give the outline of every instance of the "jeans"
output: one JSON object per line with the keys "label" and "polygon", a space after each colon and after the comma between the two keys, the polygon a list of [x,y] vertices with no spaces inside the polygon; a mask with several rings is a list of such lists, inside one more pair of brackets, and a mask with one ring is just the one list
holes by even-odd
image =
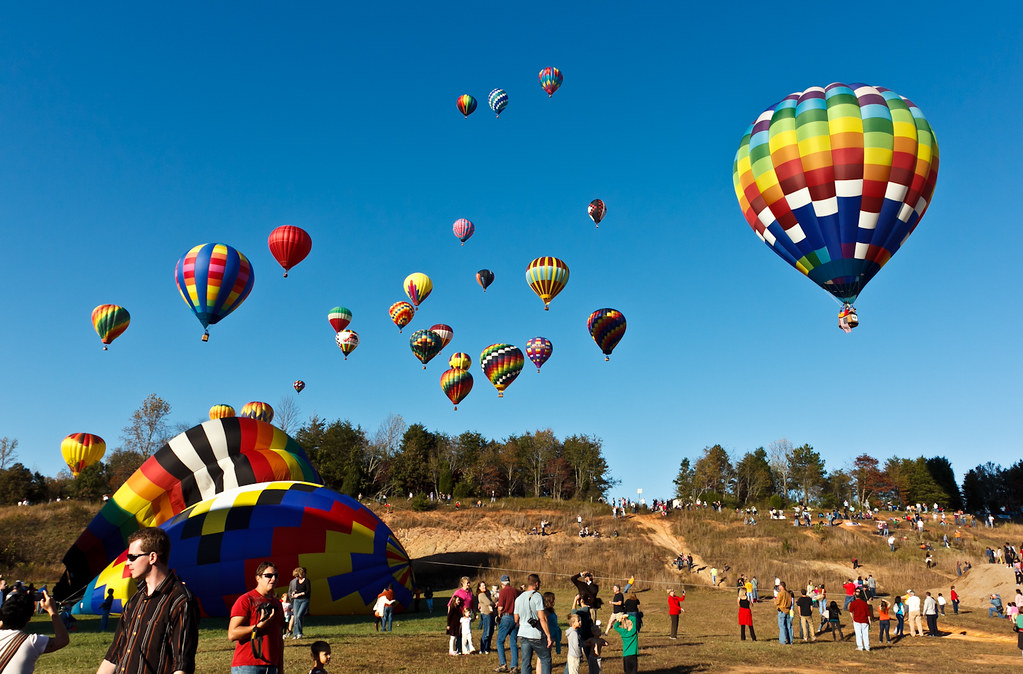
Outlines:
{"label": "jeans", "polygon": [[384,605],[382,612],[382,630],[387,631],[392,631],[393,609],[393,605]]}
{"label": "jeans", "polygon": [[232,666],[230,669],[231,674],[278,674],[278,670],[276,666],[262,665],[244,665],[240,666]]}
{"label": "jeans", "polygon": [[507,665],[507,661],[505,653],[505,640],[510,637],[511,660],[513,664],[519,662],[519,651],[517,642],[518,628],[515,622],[513,614],[509,613],[503,615],[500,620],[497,633],[497,641],[499,661],[499,665]]}
{"label": "jeans", "polygon": [[846,595],[845,598],[845,602],[843,608],[844,611],[847,611],[850,604],[854,599],[854,595]]}
{"label": "jeans", "polygon": [[533,672],[531,658],[534,651],[540,663],[541,669],[541,674],[551,674],[551,668],[552,664],[550,650],[547,644],[546,636],[540,639],[535,639],[523,637],[519,637],[519,672]]}
{"label": "jeans", "polygon": [[494,625],[494,614],[481,614],[481,624],[480,653],[486,653],[490,651]]}
{"label": "jeans", "polygon": [[931,636],[938,636],[937,623],[938,614],[925,614],[926,621],[928,626],[928,634]]}
{"label": "jeans", "polygon": [[896,614],[897,624],[895,637],[900,637],[904,636],[904,621],[905,619],[903,614]]}
{"label": "jeans", "polygon": [[857,650],[870,650],[869,639],[869,623],[853,622],[857,648]]}
{"label": "jeans", "polygon": [[883,643],[887,637],[888,643],[891,643],[890,625],[890,620],[879,620],[879,643]]}
{"label": "jeans", "polygon": [[309,598],[295,598],[292,605],[293,623],[292,636],[301,637],[303,634],[303,619],[308,612]]}
{"label": "jeans", "polygon": [[779,644],[792,644],[792,617],[786,612],[778,611]]}
{"label": "jeans", "polygon": [[1001,608],[997,608],[993,607],[989,607],[989,617],[994,617],[996,616],[1000,618],[1004,617]]}
{"label": "jeans", "polygon": [[955,615],[958,615],[959,600],[952,600],[953,611]]}

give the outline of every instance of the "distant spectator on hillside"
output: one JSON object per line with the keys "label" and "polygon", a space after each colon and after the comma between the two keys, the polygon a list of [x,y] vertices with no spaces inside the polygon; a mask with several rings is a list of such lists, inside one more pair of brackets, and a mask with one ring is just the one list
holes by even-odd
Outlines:
{"label": "distant spectator on hillside", "polygon": [[998,593],[990,595],[989,617],[995,617],[1004,618],[1004,610],[1002,601]]}

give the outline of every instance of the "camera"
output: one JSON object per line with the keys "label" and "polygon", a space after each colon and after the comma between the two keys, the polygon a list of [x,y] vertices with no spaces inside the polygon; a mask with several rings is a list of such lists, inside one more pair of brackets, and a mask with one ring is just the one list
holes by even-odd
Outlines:
{"label": "camera", "polygon": [[532,627],[537,630],[543,630],[540,622],[537,617],[533,617],[528,619],[528,624]]}
{"label": "camera", "polygon": [[257,607],[257,612],[259,613],[260,617],[264,619],[270,615],[275,609],[275,605],[269,602],[264,602]]}

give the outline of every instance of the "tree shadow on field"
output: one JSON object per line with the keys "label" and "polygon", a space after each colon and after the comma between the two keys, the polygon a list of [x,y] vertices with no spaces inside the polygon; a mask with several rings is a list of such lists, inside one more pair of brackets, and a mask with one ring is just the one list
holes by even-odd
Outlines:
{"label": "tree shadow on field", "polygon": [[430,555],[412,560],[412,567],[418,587],[423,588],[430,586],[435,592],[439,589],[456,588],[462,576],[479,577],[482,569],[484,579],[490,584],[497,584],[502,571],[489,570],[494,560],[488,552],[449,552]]}
{"label": "tree shadow on field", "polygon": [[710,663],[696,663],[688,665],[680,665],[668,668],[662,668],[654,670],[642,670],[650,674],[689,674],[695,672],[702,672],[711,671],[712,667]]}

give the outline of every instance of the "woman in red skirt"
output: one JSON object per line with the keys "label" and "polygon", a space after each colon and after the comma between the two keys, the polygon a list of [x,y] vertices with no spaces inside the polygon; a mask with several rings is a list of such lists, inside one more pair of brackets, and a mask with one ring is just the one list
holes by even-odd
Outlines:
{"label": "woman in red skirt", "polygon": [[738,595],[738,620],[740,627],[740,632],[741,640],[746,640],[745,630],[748,626],[752,641],[757,641],[753,625],[752,617],[751,604],[746,593],[745,589],[740,589]]}

